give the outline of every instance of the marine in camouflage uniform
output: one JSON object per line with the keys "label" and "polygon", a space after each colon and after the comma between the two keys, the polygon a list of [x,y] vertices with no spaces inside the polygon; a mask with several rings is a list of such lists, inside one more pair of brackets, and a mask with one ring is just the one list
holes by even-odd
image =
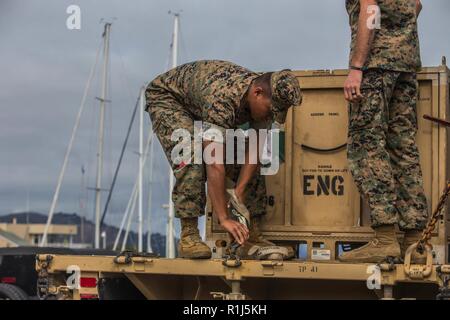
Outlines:
{"label": "marine in camouflage uniform", "polygon": [[[205,190],[206,172],[204,164],[188,163],[174,164],[171,155],[173,149],[179,142],[171,140],[172,133],[177,129],[186,129],[194,140],[194,121],[201,121],[203,131],[213,128],[223,132],[227,129],[235,129],[249,122],[253,128],[268,128],[269,123],[257,123],[252,120],[249,108],[245,104],[245,95],[253,80],[262,75],[226,61],[206,60],[188,63],[173,69],[159,76],[150,83],[146,90],[147,110],[150,114],[154,132],[159,139],[176,178],[176,183],[173,190],[172,197],[177,218],[195,218],[204,214],[205,210],[206,194]],[[258,172],[247,186],[245,203],[253,218],[266,214],[266,198],[265,179]],[[285,89],[279,100],[292,99],[296,104],[300,103],[300,90],[297,82],[297,87],[290,91]],[[236,183],[240,170],[240,165],[226,165],[226,173],[228,178]],[[288,83],[292,76],[289,72],[274,72],[272,78],[276,77],[278,87],[283,87],[283,83]],[[273,88],[273,99],[276,99],[277,88]],[[191,145],[191,151],[195,148],[193,139]]]}
{"label": "marine in camouflage uniform", "polygon": [[[415,73],[421,66],[417,21],[416,0],[377,0],[381,15],[381,28],[376,29],[370,51],[365,64],[361,86],[362,101],[349,104],[348,158],[350,169],[360,193],[367,199],[371,210],[372,228],[392,225],[398,225],[403,231],[422,230],[427,222],[427,201],[424,193],[422,173],[420,167],[419,152],[416,144],[418,84]],[[352,37],[350,65],[354,54],[360,9],[360,0],[346,0],[346,6],[350,19]]]}
{"label": "marine in camouflage uniform", "polygon": [[[227,62],[217,61],[199,61],[180,66],[158,77],[150,83],[146,90],[147,108],[152,120],[153,130],[160,141],[167,158],[173,170],[176,180],[172,196],[176,218],[191,217],[198,217],[204,214],[206,197],[205,189],[206,175],[204,165],[195,163],[175,165],[172,160],[171,154],[174,147],[179,142],[171,140],[172,133],[179,128],[188,130],[194,139],[194,121],[202,121],[204,131],[211,128],[220,129],[233,129],[251,120],[249,112],[239,108],[243,96],[252,81],[260,75],[244,68]],[[261,175],[256,175],[250,186],[253,192],[248,192],[248,204],[256,203],[251,211],[253,215],[261,215],[265,213],[264,199],[265,193],[265,185]],[[227,164],[227,176],[235,182],[239,173],[239,169]],[[192,140],[191,151],[195,147]]]}

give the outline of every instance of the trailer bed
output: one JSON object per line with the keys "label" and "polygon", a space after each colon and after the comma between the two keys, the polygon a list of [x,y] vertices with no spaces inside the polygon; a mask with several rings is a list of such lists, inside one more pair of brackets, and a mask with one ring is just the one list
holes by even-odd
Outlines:
{"label": "trailer bed", "polygon": [[[202,260],[174,259],[140,256],[131,257],[127,262],[123,257],[105,256],[38,255],[37,270],[48,278],[48,286],[46,294],[58,295],[62,298],[79,299],[87,296],[102,298],[104,287],[101,285],[114,279],[125,278],[147,299],[211,299],[215,298],[230,299],[337,299],[415,298],[435,298],[443,284],[442,271],[449,267],[433,265],[431,274],[423,278],[412,278],[406,274],[403,264],[382,264],[378,266],[367,264],[350,264],[334,262],[319,262],[294,260],[290,261],[271,261],[241,260],[239,265],[235,267],[234,262],[221,259]],[[67,277],[67,270],[75,265],[79,267],[81,279],[96,279],[97,286],[86,288],[67,288],[64,282]],[[109,285],[108,290],[120,290],[119,286],[113,289]]]}

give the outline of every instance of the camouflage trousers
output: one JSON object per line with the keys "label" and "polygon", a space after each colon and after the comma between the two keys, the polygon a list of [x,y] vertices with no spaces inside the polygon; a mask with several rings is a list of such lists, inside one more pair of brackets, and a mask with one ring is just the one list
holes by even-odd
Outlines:
{"label": "camouflage trousers", "polygon": [[361,89],[363,100],[358,103],[350,103],[349,110],[348,152],[349,167],[361,195],[367,199],[371,210],[372,227],[384,225],[397,224],[402,230],[423,229],[427,221],[428,212],[427,201],[424,193],[418,148],[416,144],[417,122],[416,110],[418,93],[418,84],[415,73],[405,73],[389,71],[378,69],[371,69],[364,73]]}
{"label": "camouflage trousers", "polygon": [[[172,199],[174,204],[175,214],[176,218],[193,217],[203,216],[205,212],[206,200],[205,184],[207,180],[205,164],[195,164],[193,160],[188,164],[182,163],[178,165],[174,164],[171,157],[172,150],[179,142],[171,140],[172,133],[177,129],[185,129],[190,132],[192,138],[191,145],[192,153],[194,149],[194,120],[191,114],[169,93],[159,93],[157,94],[147,90],[147,111],[149,112],[153,127],[153,131],[156,135],[174,172],[176,180],[172,194]],[[263,176],[257,174],[249,183],[247,187],[245,203],[252,216],[252,217],[266,214],[266,195],[265,180]],[[227,178],[236,183],[239,176],[241,165],[225,165]]]}

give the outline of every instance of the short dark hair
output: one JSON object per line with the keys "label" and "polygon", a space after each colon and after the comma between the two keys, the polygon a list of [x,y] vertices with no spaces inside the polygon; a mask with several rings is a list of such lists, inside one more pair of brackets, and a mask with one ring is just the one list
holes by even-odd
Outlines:
{"label": "short dark hair", "polygon": [[271,80],[272,72],[268,72],[259,76],[253,80],[253,84],[262,88],[266,94],[268,98],[271,98],[272,96]]}

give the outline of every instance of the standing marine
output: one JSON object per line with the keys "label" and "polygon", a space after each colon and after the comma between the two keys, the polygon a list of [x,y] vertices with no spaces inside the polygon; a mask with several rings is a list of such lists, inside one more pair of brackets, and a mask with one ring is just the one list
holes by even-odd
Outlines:
{"label": "standing marine", "polygon": [[[417,117],[418,84],[416,74],[421,66],[417,19],[422,8],[420,0],[346,0],[346,8],[350,17],[351,37],[350,72],[344,86],[345,97],[349,102],[348,159],[351,172],[361,195],[365,197],[370,207],[372,226],[375,232],[375,238],[365,246],[343,253],[339,259],[346,262],[377,263],[389,257],[397,258],[403,256],[407,247],[418,240],[427,222],[428,208],[423,186],[423,181],[416,138],[418,126]],[[412,257],[415,263],[423,262],[424,256],[417,253]],[[398,229],[404,232],[404,240],[400,242]]]}

